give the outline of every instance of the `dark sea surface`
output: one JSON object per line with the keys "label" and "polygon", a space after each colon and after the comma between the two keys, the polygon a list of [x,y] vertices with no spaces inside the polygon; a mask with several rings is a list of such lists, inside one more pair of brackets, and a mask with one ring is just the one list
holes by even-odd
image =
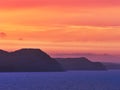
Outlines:
{"label": "dark sea surface", "polygon": [[120,90],[120,70],[115,70],[113,71],[78,71],[60,72],[33,72],[27,73],[29,72],[23,73],[0,73],[0,90]]}

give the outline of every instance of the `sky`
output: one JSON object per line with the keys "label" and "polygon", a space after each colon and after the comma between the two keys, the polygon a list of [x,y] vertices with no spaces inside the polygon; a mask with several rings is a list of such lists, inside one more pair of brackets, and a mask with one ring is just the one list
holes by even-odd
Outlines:
{"label": "sky", "polygon": [[54,57],[60,54],[65,54],[73,56],[76,54],[77,55],[83,53],[105,54],[119,55],[120,53],[120,0],[0,0],[0,48],[3,49],[10,51],[15,50],[21,48],[39,48],[47,52],[53,56]]}

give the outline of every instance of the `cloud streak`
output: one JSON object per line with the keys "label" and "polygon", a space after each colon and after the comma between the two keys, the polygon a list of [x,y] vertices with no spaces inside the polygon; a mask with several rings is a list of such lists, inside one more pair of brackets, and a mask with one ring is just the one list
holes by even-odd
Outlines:
{"label": "cloud streak", "polygon": [[1,0],[0,3],[0,7],[3,8],[9,8],[7,9],[11,8],[15,9],[16,8],[26,8],[30,7],[28,8],[33,7],[62,7],[60,6],[65,7],[70,7],[68,8],[73,7],[106,7],[110,6],[109,7],[113,6],[115,7],[120,5],[120,1],[118,0],[96,0],[98,1],[94,0]]}
{"label": "cloud streak", "polygon": [[[80,41],[85,42],[119,42],[120,38],[119,35],[120,37],[120,27],[115,27],[117,26],[113,27],[114,26],[110,27],[106,27],[90,26],[72,26],[67,25],[63,26],[29,26],[31,27],[27,26],[17,26],[17,28],[9,27],[8,26],[9,30],[7,29],[2,30],[7,32],[9,36],[6,37],[9,39],[13,39],[20,38],[20,37],[25,39],[28,40],[45,41],[49,42],[47,41],[54,42],[82,42]],[[17,30],[19,31],[16,31]]]}

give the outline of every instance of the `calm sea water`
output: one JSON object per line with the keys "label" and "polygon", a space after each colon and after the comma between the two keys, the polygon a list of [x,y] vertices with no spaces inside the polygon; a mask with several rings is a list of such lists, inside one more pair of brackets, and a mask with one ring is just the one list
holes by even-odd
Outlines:
{"label": "calm sea water", "polygon": [[47,72],[25,73],[0,73],[0,90],[120,90],[120,71],[70,71],[68,72]]}

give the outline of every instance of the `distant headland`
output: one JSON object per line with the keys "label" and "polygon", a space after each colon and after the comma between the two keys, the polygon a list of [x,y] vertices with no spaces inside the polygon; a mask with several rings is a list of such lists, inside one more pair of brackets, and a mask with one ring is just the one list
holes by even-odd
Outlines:
{"label": "distant headland", "polygon": [[101,70],[107,70],[105,65],[104,65],[100,62],[93,62],[86,58],[87,57],[82,57],[80,58],[56,58],[56,59],[65,69],[70,70],[98,70],[96,71]]}

